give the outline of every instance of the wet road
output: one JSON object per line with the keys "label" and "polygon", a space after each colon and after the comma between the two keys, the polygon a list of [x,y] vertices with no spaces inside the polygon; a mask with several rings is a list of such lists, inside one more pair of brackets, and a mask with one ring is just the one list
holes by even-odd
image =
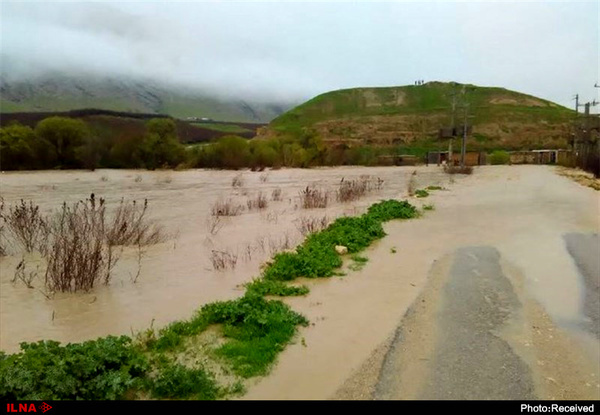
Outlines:
{"label": "wet road", "polygon": [[[553,324],[546,324],[539,314],[529,313],[524,309],[522,287],[503,272],[499,250],[490,246],[460,247],[447,261],[446,270],[441,267],[430,277],[434,280],[412,307],[397,330],[383,364],[373,398],[378,399],[544,399],[552,397],[545,383],[572,385],[574,381],[586,387],[575,386],[572,398],[597,399],[599,394],[597,382],[598,368],[587,370],[585,366],[596,362],[581,360],[573,363],[565,356],[563,366],[550,369],[543,367],[546,360],[555,360],[556,355],[582,354],[570,343],[559,342]],[[585,330],[598,336],[598,235],[565,234],[565,247],[573,258],[581,274],[585,292],[583,309],[586,317],[581,322]]]}
{"label": "wet road", "polygon": [[586,318],[583,325],[584,329],[589,331],[599,338],[600,336],[600,239],[598,234],[583,234],[571,233],[564,236],[565,241],[568,251],[575,263],[581,276],[585,291],[583,307],[583,313]]}

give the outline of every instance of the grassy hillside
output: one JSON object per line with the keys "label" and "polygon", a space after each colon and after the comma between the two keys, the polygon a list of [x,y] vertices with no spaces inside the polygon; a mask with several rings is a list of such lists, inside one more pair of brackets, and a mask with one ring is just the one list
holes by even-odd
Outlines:
{"label": "grassy hillside", "polygon": [[430,148],[439,148],[442,143],[438,138],[438,129],[451,126],[453,93],[456,97],[456,125],[462,125],[464,118],[464,101],[469,103],[469,124],[473,125],[473,133],[469,142],[469,149],[483,149],[506,148],[511,149],[553,147],[561,148],[567,145],[568,130],[573,111],[551,102],[542,99],[501,88],[435,82],[431,82],[424,85],[380,88],[361,88],[333,91],[316,97],[274,119],[261,136],[288,136],[298,138],[307,133],[316,134],[327,143],[350,146],[363,145]]}

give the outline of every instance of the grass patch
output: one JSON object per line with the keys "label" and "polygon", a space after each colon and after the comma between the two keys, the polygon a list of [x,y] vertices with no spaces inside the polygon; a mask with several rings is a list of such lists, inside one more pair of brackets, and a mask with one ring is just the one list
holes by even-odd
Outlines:
{"label": "grass patch", "polygon": [[427,190],[423,189],[419,189],[415,191],[415,196],[418,198],[424,198],[429,196],[429,192]]}
{"label": "grass patch", "polygon": [[424,205],[423,208],[424,211],[431,211],[435,209],[434,205],[430,204],[428,205]]}
{"label": "grass patch", "polygon": [[397,253],[397,249],[394,247],[393,246],[390,250],[390,253],[394,254]]}
{"label": "grass patch", "polygon": [[290,286],[280,281],[257,279],[246,285],[247,294],[253,294],[263,296],[271,295],[274,296],[300,296],[308,294],[309,290],[307,286]]}
{"label": "grass patch", "polygon": [[368,262],[369,259],[367,257],[363,257],[356,254],[354,255],[352,255],[351,258],[352,260],[358,263],[364,263]]}
{"label": "grass patch", "polygon": [[358,271],[362,269],[366,264],[367,261],[368,263],[368,258],[357,255],[359,254],[355,254],[351,256],[352,261],[355,261],[349,265],[348,268],[353,271]]}
{"label": "grass patch", "polygon": [[432,186],[428,186],[427,189],[428,190],[443,190],[444,188],[440,186],[435,186],[436,185]]}

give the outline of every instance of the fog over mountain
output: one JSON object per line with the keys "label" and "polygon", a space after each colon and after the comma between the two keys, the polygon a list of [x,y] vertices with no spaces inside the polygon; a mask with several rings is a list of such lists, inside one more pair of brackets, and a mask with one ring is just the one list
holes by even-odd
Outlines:
{"label": "fog over mountain", "polygon": [[90,79],[114,79],[155,84],[159,88],[174,89],[231,99],[284,103],[299,102],[329,90],[362,86],[411,85],[416,79],[465,82],[481,85],[500,86],[541,97],[572,108],[572,95],[579,93],[583,101],[597,98],[598,66],[598,2],[489,2],[325,2],[296,3],[286,2],[95,2],[13,2],[1,1],[1,75],[3,84],[52,78],[57,74]]}

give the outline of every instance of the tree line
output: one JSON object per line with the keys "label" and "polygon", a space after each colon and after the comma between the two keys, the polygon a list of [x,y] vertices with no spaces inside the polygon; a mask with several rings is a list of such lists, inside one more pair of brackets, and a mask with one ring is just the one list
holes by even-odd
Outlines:
{"label": "tree line", "polygon": [[39,121],[34,128],[15,122],[0,128],[0,170],[72,169],[119,168],[216,168],[227,169],[279,167],[308,167],[326,165],[377,165],[379,155],[387,155],[398,151],[393,149],[367,146],[354,147],[326,145],[318,135],[309,131],[297,136],[250,140],[234,135],[224,136],[212,142],[187,146],[181,143],[174,120],[167,118],[157,118],[148,120],[140,131],[124,134],[122,138],[114,138],[114,132],[100,134],[83,120],[66,117],[54,116]]}

